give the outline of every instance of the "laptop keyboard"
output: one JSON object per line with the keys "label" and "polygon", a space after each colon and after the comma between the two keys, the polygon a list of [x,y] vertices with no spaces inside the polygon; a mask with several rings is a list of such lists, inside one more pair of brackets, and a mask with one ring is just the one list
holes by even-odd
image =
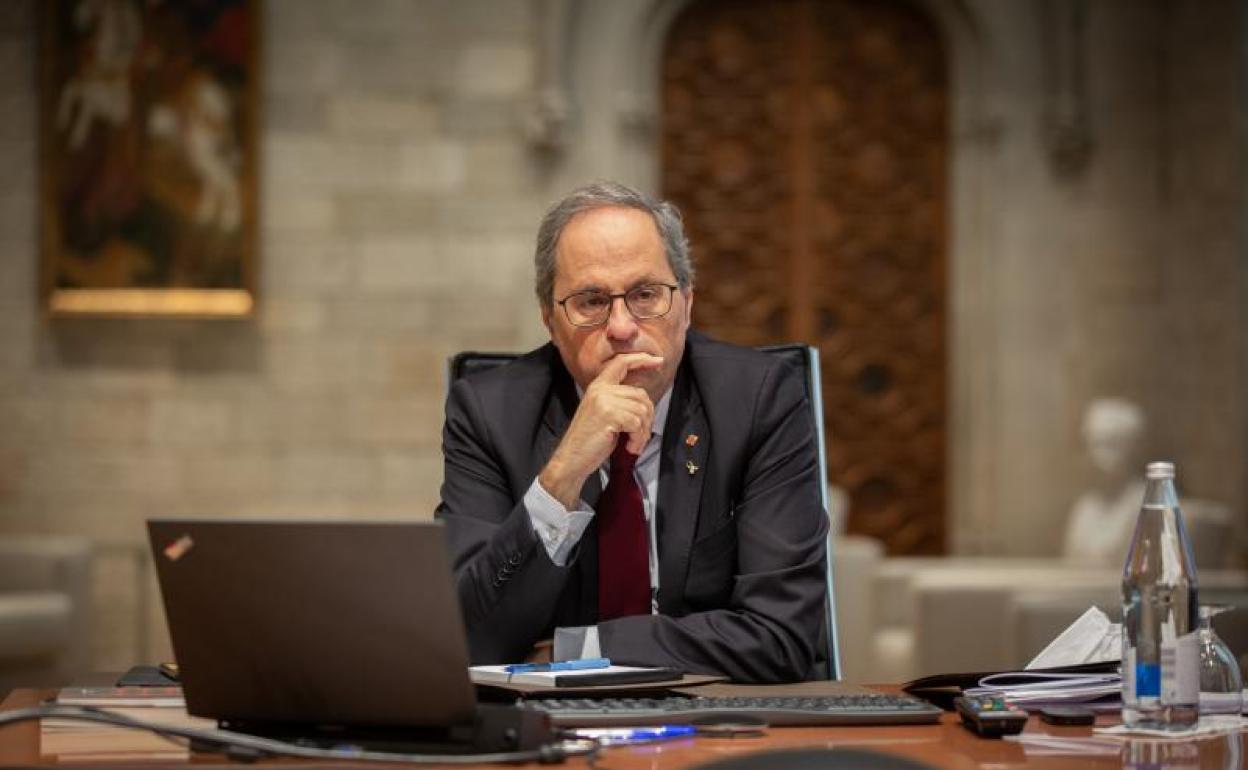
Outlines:
{"label": "laptop keyboard", "polygon": [[547,712],[555,726],[621,726],[671,724],[683,724],[713,715],[753,715],[773,726],[825,726],[850,725],[928,724],[938,722],[942,710],[914,697],[888,694],[807,697],[701,697],[558,699],[524,700],[522,707]]}

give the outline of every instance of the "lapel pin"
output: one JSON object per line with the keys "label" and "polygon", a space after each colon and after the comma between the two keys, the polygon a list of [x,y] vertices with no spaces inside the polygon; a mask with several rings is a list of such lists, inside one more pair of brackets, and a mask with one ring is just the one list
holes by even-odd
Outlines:
{"label": "lapel pin", "polygon": [[686,461],[686,468],[690,476],[695,475],[699,468],[692,460]]}
{"label": "lapel pin", "polygon": [[693,447],[697,444],[699,440],[699,436],[691,433],[686,436],[685,443],[687,447]]}

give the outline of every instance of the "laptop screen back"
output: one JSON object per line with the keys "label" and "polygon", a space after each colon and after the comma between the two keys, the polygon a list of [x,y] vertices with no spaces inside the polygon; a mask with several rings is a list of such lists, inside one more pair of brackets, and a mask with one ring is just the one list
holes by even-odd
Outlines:
{"label": "laptop screen back", "polygon": [[432,522],[192,520],[150,520],[147,526],[189,714],[238,721],[390,726],[446,726],[473,722],[475,698],[467,673],[468,655],[460,610],[452,584],[442,526]]}

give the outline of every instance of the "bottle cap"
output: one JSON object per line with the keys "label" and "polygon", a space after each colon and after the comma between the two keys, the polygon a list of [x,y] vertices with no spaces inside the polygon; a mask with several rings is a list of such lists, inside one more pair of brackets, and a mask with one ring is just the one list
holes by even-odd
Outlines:
{"label": "bottle cap", "polygon": [[1175,467],[1174,462],[1162,461],[1148,463],[1146,467],[1146,479],[1173,479],[1175,475]]}

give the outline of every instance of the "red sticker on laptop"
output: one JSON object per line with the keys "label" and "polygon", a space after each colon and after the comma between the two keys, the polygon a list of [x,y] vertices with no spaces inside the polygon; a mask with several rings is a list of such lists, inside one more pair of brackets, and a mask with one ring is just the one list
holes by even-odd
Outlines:
{"label": "red sticker on laptop", "polygon": [[177,561],[189,551],[195,544],[189,534],[185,534],[174,541],[165,546],[163,550],[165,557],[171,561]]}

